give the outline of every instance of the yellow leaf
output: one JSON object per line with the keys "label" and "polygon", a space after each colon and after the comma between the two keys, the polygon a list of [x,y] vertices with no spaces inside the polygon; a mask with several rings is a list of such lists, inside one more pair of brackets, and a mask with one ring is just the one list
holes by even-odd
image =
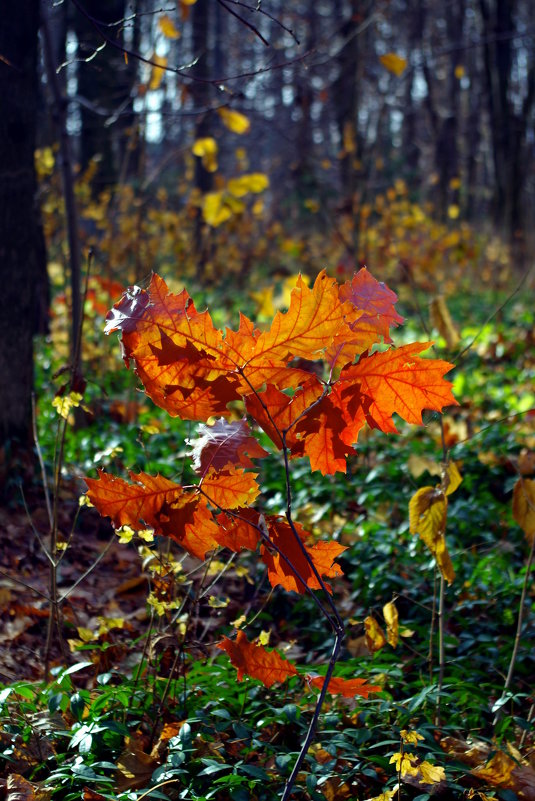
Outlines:
{"label": "yellow leaf", "polygon": [[458,218],[460,213],[460,209],[458,205],[454,204],[451,204],[448,208],[448,217],[453,220],[457,219]]}
{"label": "yellow leaf", "polygon": [[387,627],[386,635],[388,643],[394,648],[397,646],[399,637],[399,628],[397,608],[393,602],[388,602],[383,607],[383,614]]}
{"label": "yellow leaf", "polygon": [[390,72],[394,74],[398,77],[404,72],[408,65],[407,59],[392,52],[380,56],[380,61],[385,68]]}
{"label": "yellow leaf", "polygon": [[267,646],[269,644],[271,632],[262,630],[259,635],[258,638],[258,643],[263,646]]}
{"label": "yellow leaf", "polygon": [[380,650],[387,642],[385,635],[377,622],[373,617],[369,616],[364,619],[366,643],[369,650],[373,653]]}
{"label": "yellow leaf", "polygon": [[156,54],[153,55],[151,60],[153,63],[149,83],[149,90],[154,91],[160,87],[165,72],[165,68],[167,65],[167,58]]}
{"label": "yellow leaf", "polygon": [[228,129],[237,134],[241,135],[249,132],[250,128],[250,122],[247,116],[237,111],[226,108],[218,108],[218,113],[223,123]]}
{"label": "yellow leaf", "polygon": [[203,201],[203,209],[202,207],[203,218],[210,226],[217,227],[227,220],[232,216],[232,211],[224,201],[224,196],[223,192],[210,192],[205,195]]}
{"label": "yellow leaf", "polygon": [[455,462],[449,462],[444,468],[444,473],[442,481],[442,486],[446,495],[452,494],[459,486],[462,482],[462,478]]}
{"label": "yellow leaf", "polygon": [[421,774],[420,783],[430,784],[434,784],[445,781],[446,777],[444,768],[433,765],[427,761],[423,761],[418,766],[419,773]]}
{"label": "yellow leaf", "polygon": [[461,186],[461,181],[459,177],[455,177],[450,180],[449,185],[452,190],[456,190],[460,188]]}
{"label": "yellow leaf", "polygon": [[179,30],[175,26],[173,21],[168,15],[164,15],[159,19],[158,24],[160,30],[165,37],[171,39],[178,39],[181,35]]}
{"label": "yellow leaf", "polygon": [[269,319],[273,317],[275,313],[275,308],[273,302],[273,294],[274,290],[272,285],[256,292],[251,292],[251,295],[258,305],[257,315]]}
{"label": "yellow leaf", "polygon": [[220,599],[213,595],[210,595],[208,603],[211,608],[225,608],[230,602],[230,598],[224,599]]}
{"label": "yellow leaf", "polygon": [[460,80],[465,74],[465,69],[463,65],[462,64],[458,64],[455,68],[454,73],[455,77]]}
{"label": "yellow leaf", "polygon": [[65,419],[67,419],[72,408],[80,406],[80,403],[82,399],[82,395],[76,392],[72,392],[67,395],[55,397],[52,401],[52,405],[60,416]]}
{"label": "yellow leaf", "polygon": [[400,776],[410,775],[414,776],[418,775],[418,767],[414,764],[418,758],[413,754],[409,753],[395,752],[388,762],[391,764],[395,764],[396,771],[402,775]]}
{"label": "yellow leaf", "polygon": [[265,190],[269,185],[269,179],[264,173],[251,173],[229,180],[227,184],[227,188],[230,193],[236,197],[242,197],[250,192],[255,193],[259,193]]}
{"label": "yellow leaf", "polygon": [[218,164],[217,161],[218,145],[214,138],[210,137],[196,139],[192,147],[192,151],[194,155],[201,158],[203,166],[208,172],[216,172]]}
{"label": "yellow leaf", "polygon": [[246,617],[243,613],[235,620],[231,622],[231,624],[234,628],[239,629],[246,621]]}
{"label": "yellow leaf", "polygon": [[399,786],[396,784],[392,790],[386,790],[378,796],[365,800],[368,801],[394,801],[398,793]]}
{"label": "yellow leaf", "polygon": [[438,567],[442,575],[451,584],[455,575],[449,554],[446,546],[445,533],[447,514],[447,498],[440,487],[423,487],[416,492],[411,499],[409,506],[409,520],[410,532],[414,534],[418,533],[435,558]]}
{"label": "yellow leaf", "polygon": [[513,517],[523,530],[530,544],[535,536],[535,480],[522,478],[516,482],[513,491]]}
{"label": "yellow leaf", "polygon": [[82,627],[77,627],[77,631],[78,635],[83,642],[84,643],[88,643],[95,639],[95,633],[91,629]]}
{"label": "yellow leaf", "polygon": [[413,730],[409,731],[410,730],[401,730],[400,733],[401,738],[404,743],[417,745],[419,740],[424,740],[423,736],[417,732]]}
{"label": "yellow leaf", "polygon": [[132,539],[135,533],[133,529],[129,525],[125,525],[115,531],[119,538],[119,543],[126,544],[124,543],[129,543]]}

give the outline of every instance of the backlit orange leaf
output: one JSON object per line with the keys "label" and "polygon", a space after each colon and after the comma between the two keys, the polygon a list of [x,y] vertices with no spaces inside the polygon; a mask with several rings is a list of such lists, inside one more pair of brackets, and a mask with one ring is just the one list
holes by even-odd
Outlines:
{"label": "backlit orange leaf", "polygon": [[110,517],[115,527],[128,525],[135,529],[140,529],[149,526],[158,528],[157,515],[165,503],[169,503],[182,496],[184,492],[181,486],[159,475],[153,476],[143,473],[136,474],[130,473],[133,484],[100,470],[98,479],[85,478],[88,489],[88,496],[91,502],[98,510],[101,515]]}
{"label": "backlit orange leaf", "polygon": [[256,481],[257,473],[246,472],[243,468],[238,468],[229,464],[225,469],[218,472],[211,468],[201,481],[202,492],[205,493],[212,505],[225,509],[231,509],[252,504],[259,494],[260,489]]}
{"label": "backlit orange leaf", "polygon": [[420,358],[417,354],[428,349],[431,343],[413,343],[383,352],[376,352],[354,364],[343,369],[340,378],[342,393],[349,398],[355,395],[357,403],[361,402],[362,395],[366,395],[372,400],[367,413],[367,419],[369,423],[385,432],[393,433],[397,431],[391,416],[395,413],[411,424],[422,424],[422,413],[424,409],[440,411],[447,405],[458,405],[451,391],[451,383],[443,379],[443,374],[454,366],[442,360]]}
{"label": "backlit orange leaf", "polygon": [[217,647],[227,653],[233,666],[237,668],[237,680],[242,681],[244,674],[259,680],[268,688],[277,682],[282,682],[291,676],[298,675],[294,665],[282,657],[275,651],[268,652],[263,646],[249,642],[244,632],[239,630],[235,641],[225,637]]}
{"label": "backlit orange leaf", "polygon": [[[381,691],[381,687],[367,684],[367,680],[362,678],[346,679],[339,677],[331,677],[328,687],[328,692],[333,695],[338,694],[348,698],[358,695],[367,699],[369,694]],[[321,690],[325,680],[323,676],[307,676],[306,679],[310,686],[315,687]]]}
{"label": "backlit orange leaf", "polygon": [[321,382],[314,375],[290,397],[270,384],[265,391],[257,394],[249,394],[246,398],[246,409],[279,449],[283,447],[282,433],[287,430],[286,443],[294,457],[302,455],[303,451],[303,443],[299,439],[293,427],[296,422],[322,394],[323,388]]}
{"label": "backlit orange leaf", "polygon": [[205,560],[207,552],[219,547],[218,539],[219,527],[215,521],[204,497],[191,495],[179,498],[174,502],[163,507],[159,520],[159,529],[160,533],[174,540],[192,555],[201,560]]}
{"label": "backlit orange leaf", "polygon": [[259,522],[259,513],[251,509],[238,509],[232,516],[222,512],[217,517],[218,528],[217,539],[220,546],[225,547],[235,552],[239,552],[242,549],[255,550],[260,539]]}
{"label": "backlit orange leaf", "polygon": [[[287,522],[272,516],[268,516],[266,522],[268,527],[269,537],[280,553],[276,552],[272,553],[266,545],[261,546],[261,558],[268,568],[268,578],[272,586],[281,586],[288,591],[304,593],[307,586],[311,589],[320,589],[321,585],[310,564],[298,543],[290,526]],[[319,542],[312,546],[303,545],[305,551],[320,576],[329,578],[342,575],[342,569],[333,561],[347,548],[335,542]],[[302,541],[306,538],[306,534],[300,525],[294,525]],[[327,590],[331,591],[330,585],[326,583]]]}

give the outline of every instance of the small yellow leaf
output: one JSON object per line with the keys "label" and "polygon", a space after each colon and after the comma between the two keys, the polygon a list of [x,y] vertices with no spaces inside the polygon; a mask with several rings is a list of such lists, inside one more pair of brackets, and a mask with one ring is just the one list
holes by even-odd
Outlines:
{"label": "small yellow leaf", "polygon": [[407,59],[392,52],[380,56],[380,61],[385,68],[390,72],[394,74],[398,77],[404,72],[408,65]]}
{"label": "small yellow leaf", "polygon": [[96,635],[91,629],[83,627],[77,627],[77,631],[78,635],[83,642],[84,643],[88,643],[95,639],[96,639]]}
{"label": "small yellow leaf", "polygon": [[443,576],[450,585],[455,575],[449,554],[446,547],[445,534],[447,515],[447,497],[440,487],[428,487],[420,488],[413,496],[409,504],[409,527],[412,534],[418,533],[435,558],[438,568]]}
{"label": "small yellow leaf", "polygon": [[216,172],[218,165],[217,159],[218,147],[216,140],[211,137],[204,137],[196,140],[191,148],[194,155],[201,158],[203,166],[208,172]]}
{"label": "small yellow leaf", "polygon": [[451,204],[448,208],[448,217],[453,220],[454,220],[458,218],[460,214],[460,210],[459,206],[455,204]]}
{"label": "small yellow leaf", "polygon": [[172,19],[168,15],[164,15],[159,19],[158,24],[160,30],[165,37],[171,39],[178,39],[181,35],[179,30],[176,27]]}
{"label": "small yellow leaf", "polygon": [[458,64],[455,68],[454,73],[455,77],[460,80],[465,74],[465,69],[463,65],[462,64]]}
{"label": "small yellow leaf", "polygon": [[513,518],[523,530],[530,544],[535,536],[535,480],[531,479],[521,478],[515,483],[513,491]]}
{"label": "small yellow leaf", "polygon": [[236,197],[242,197],[250,192],[253,193],[259,193],[265,190],[269,185],[269,178],[263,173],[252,173],[243,175],[237,178],[230,179],[227,184],[227,188],[230,193]]}
{"label": "small yellow leaf", "polygon": [[242,627],[246,621],[246,617],[243,613],[235,620],[231,622],[231,624],[234,628],[238,629]]}
{"label": "small yellow leaf", "polygon": [[89,495],[81,495],[79,498],[79,507],[86,507],[93,508],[93,505],[90,500],[88,496]]}
{"label": "small yellow leaf", "polygon": [[258,639],[258,643],[263,646],[267,646],[269,643],[270,639],[271,631],[266,631],[262,630],[259,635],[257,639]]}
{"label": "small yellow leaf", "polygon": [[250,128],[250,122],[247,116],[237,111],[223,107],[223,108],[218,109],[218,113],[224,125],[231,131],[237,134],[241,135],[249,132]]}
{"label": "small yellow leaf", "polygon": [[131,541],[135,533],[133,529],[129,525],[125,525],[115,531],[119,538],[119,543],[123,544],[128,543]]}
{"label": "small yellow leaf", "polygon": [[385,635],[377,622],[373,617],[369,616],[364,620],[366,642],[368,649],[373,653],[380,650],[387,642]]}
{"label": "small yellow leaf", "polygon": [[417,757],[413,754],[406,752],[395,752],[388,762],[391,764],[395,764],[396,771],[402,775],[400,776],[410,775],[414,776],[418,775],[418,767],[414,764],[417,760]]}
{"label": "small yellow leaf", "polygon": [[394,648],[397,646],[399,637],[399,628],[397,608],[393,602],[388,602],[383,607],[383,614],[387,629],[386,634],[388,643]]}
{"label": "small yellow leaf", "polygon": [[412,730],[411,731],[407,730],[401,730],[400,733],[401,738],[404,743],[417,745],[419,740],[424,740],[424,737],[416,731]]}
{"label": "small yellow leaf", "polygon": [[154,541],[154,531],[151,529],[142,529],[137,532],[140,539],[144,541],[145,542],[149,542],[149,543]]}
{"label": "small yellow leaf", "polygon": [[225,198],[223,192],[210,192],[205,195],[203,201],[203,209],[202,207],[203,218],[210,226],[217,227],[227,220],[232,216],[232,211],[228,205],[224,202]]}
{"label": "small yellow leaf", "polygon": [[270,286],[256,292],[251,292],[251,296],[256,302],[258,304],[257,315],[269,319],[273,317],[275,313],[275,309],[273,301],[273,294],[274,292],[273,285]]}
{"label": "small yellow leaf", "polygon": [[150,59],[153,63],[149,83],[149,90],[154,91],[160,87],[165,72],[165,68],[167,65],[167,58],[156,54]]}
{"label": "small yellow leaf", "polygon": [[445,769],[439,766],[435,766],[425,760],[418,765],[418,770],[421,775],[420,783],[431,784],[435,784],[446,780]]}
{"label": "small yellow leaf", "polygon": [[52,405],[63,419],[67,419],[72,408],[80,406],[80,403],[82,399],[82,395],[76,392],[72,392],[64,396],[56,396],[52,401]]}
{"label": "small yellow leaf", "polygon": [[462,482],[462,478],[458,469],[454,462],[449,462],[445,467],[442,483],[443,488],[446,495],[452,494],[459,486]]}
{"label": "small yellow leaf", "polygon": [[213,595],[210,595],[208,603],[211,608],[225,608],[230,602],[230,598],[224,599],[220,599]]}

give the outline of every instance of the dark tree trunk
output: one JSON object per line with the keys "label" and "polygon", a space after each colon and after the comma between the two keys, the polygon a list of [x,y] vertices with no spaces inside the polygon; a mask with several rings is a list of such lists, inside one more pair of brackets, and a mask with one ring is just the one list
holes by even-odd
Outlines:
{"label": "dark tree trunk", "polygon": [[45,249],[36,197],[36,182],[34,159],[38,89],[37,72],[39,0],[18,0],[4,5],[0,29],[0,104],[2,111],[0,118],[0,365],[0,446],[3,452],[0,458],[4,465],[9,464],[7,452],[12,445],[23,451],[31,450],[31,398],[33,387],[33,335],[46,328],[48,298]]}
{"label": "dark tree trunk", "polygon": [[[125,61],[123,53],[109,42],[105,44],[95,25],[111,40],[123,45],[121,20],[125,12],[125,0],[92,0],[83,4],[89,16],[77,10],[74,19],[75,30],[78,40],[78,93],[80,100],[81,131],[80,136],[80,160],[82,169],[86,168],[92,158],[98,155],[100,159],[95,185],[96,189],[102,189],[117,182],[125,155],[125,131],[131,118],[131,96],[132,67]],[[112,124],[105,125],[106,120],[115,120]],[[96,48],[102,48],[94,58]]]}

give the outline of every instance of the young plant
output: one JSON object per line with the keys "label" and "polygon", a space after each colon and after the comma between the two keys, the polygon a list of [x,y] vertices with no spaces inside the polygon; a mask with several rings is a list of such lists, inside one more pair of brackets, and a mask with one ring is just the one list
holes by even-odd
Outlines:
{"label": "young plant", "polygon": [[[90,501],[118,527],[127,525],[136,530],[152,528],[157,535],[169,537],[200,561],[216,548],[257,550],[273,588],[279,585],[289,592],[308,593],[331,629],[334,647],[324,676],[305,675],[306,682],[320,691],[308,733],[281,798],[287,800],[313,737],[326,691],[348,697],[378,691],[361,678],[348,680],[332,677],[345,631],[327,580],[342,575],[335,559],[346,549],[336,541],[314,543],[293,515],[290,462],[295,459],[309,458],[311,469],[327,475],[346,471],[346,457],[353,455],[360,430],[366,425],[395,434],[394,412],[411,424],[421,424],[423,409],[437,410],[455,403],[449,382],[442,377],[452,367],[447,362],[419,357],[431,343],[415,343],[393,348],[389,330],[403,321],[395,309],[396,295],[364,268],[342,286],[321,271],[311,289],[299,278],[286,312],[277,312],[270,326],[262,331],[242,314],[238,330],[216,330],[208,311],[198,312],[187,291],[172,295],[161,277],[153,275],[148,289],[129,288],[108,315],[106,332],[120,331],[125,362],[132,362],[148,396],[171,415],[202,423],[191,456],[199,481],[185,486],[158,475],[130,474],[131,482],[99,470],[99,479],[86,479]],[[248,641],[242,630],[234,640],[226,637],[217,646],[227,652],[240,680],[245,673],[269,686],[298,674],[296,667],[280,655]],[[279,514],[265,514],[255,504],[261,492],[252,460],[267,455],[255,436],[261,428],[281,454],[281,481],[286,501]],[[373,346],[383,341],[388,347],[373,352]]]}

